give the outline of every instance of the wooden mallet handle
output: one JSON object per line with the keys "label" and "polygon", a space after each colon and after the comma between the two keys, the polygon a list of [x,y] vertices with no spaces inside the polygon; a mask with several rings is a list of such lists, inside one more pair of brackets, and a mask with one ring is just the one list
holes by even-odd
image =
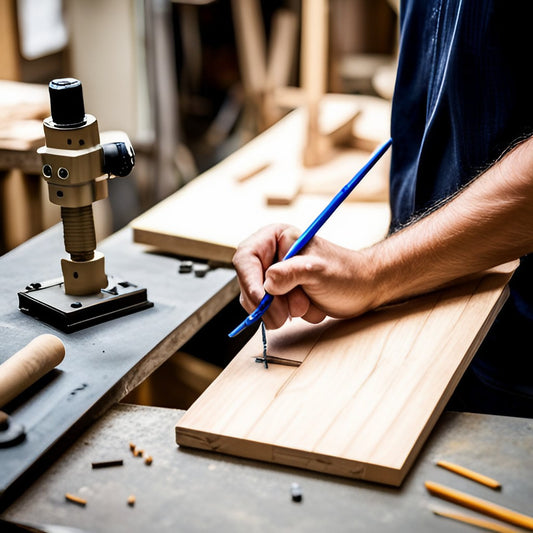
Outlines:
{"label": "wooden mallet handle", "polygon": [[61,363],[65,354],[65,346],[59,338],[50,334],[44,334],[37,337],[0,365],[0,408],[6,404],[51,370]]}

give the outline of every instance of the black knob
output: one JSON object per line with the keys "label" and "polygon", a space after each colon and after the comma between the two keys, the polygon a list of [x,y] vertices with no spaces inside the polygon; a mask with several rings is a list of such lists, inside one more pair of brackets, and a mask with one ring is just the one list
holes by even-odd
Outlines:
{"label": "black knob", "polygon": [[121,142],[114,142],[102,145],[103,151],[103,171],[114,176],[123,177],[129,175],[135,164],[135,156],[132,144]]}
{"label": "black knob", "polygon": [[57,127],[72,128],[83,126],[86,122],[82,86],[79,80],[72,78],[53,79],[49,84],[49,89],[52,120]]}

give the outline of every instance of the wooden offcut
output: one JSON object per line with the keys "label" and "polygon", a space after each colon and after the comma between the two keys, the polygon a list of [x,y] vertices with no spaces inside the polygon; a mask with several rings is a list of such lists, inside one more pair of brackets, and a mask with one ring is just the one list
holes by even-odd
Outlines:
{"label": "wooden offcut", "polygon": [[65,346],[59,337],[47,333],[39,335],[3,362],[0,366],[0,407],[4,406],[61,363],[65,355]]}
{"label": "wooden offcut", "polygon": [[[259,228],[269,223],[282,222],[292,224],[302,229],[308,226],[340,189],[368,160],[369,152],[353,148],[340,149],[332,159],[322,165],[307,169],[302,162],[302,152],[305,140],[306,109],[300,107],[219,163],[194,179],[174,194],[131,222],[135,242],[151,245],[160,250],[180,255],[230,263],[239,243]],[[347,247],[359,248],[373,243],[386,235],[390,217],[388,202],[388,158],[384,157],[368,175],[321,230],[320,235]],[[368,123],[366,109],[373,116],[375,107],[373,98],[345,95],[326,95],[321,103],[320,126],[326,134],[339,132],[348,119],[356,114]],[[368,137],[373,138],[377,135],[373,130],[368,132]]]}
{"label": "wooden offcut", "polygon": [[259,331],[186,413],[176,426],[176,441],[181,446],[192,447],[358,479],[398,486],[403,480],[507,296],[506,286],[517,264],[504,265],[464,283],[374,311],[355,319],[341,321],[330,319],[318,325],[310,325],[297,318],[269,334],[268,354],[302,362],[298,367],[272,364],[267,369],[253,361],[263,352]]}

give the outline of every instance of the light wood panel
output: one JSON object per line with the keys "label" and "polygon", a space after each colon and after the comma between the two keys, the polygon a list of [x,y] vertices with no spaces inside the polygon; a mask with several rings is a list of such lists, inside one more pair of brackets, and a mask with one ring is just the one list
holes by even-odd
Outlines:
{"label": "light wood panel", "polygon": [[[327,204],[331,198],[355,173],[368,159],[370,152],[353,148],[339,149],[335,157],[322,165],[306,169],[301,161],[305,135],[306,111],[302,108],[296,110],[215,166],[193,180],[174,194],[132,222],[133,237],[136,242],[152,245],[164,251],[187,256],[230,262],[238,244],[255,230],[269,223],[285,221],[304,229]],[[359,248],[371,244],[385,235],[389,221],[388,194],[388,173],[389,157],[385,156],[321,230],[320,234],[342,245]],[[327,95],[321,105],[321,130],[326,133],[336,132],[352,116],[359,111],[362,121],[369,100],[345,95]],[[311,194],[301,194],[289,205],[268,205],[267,197],[275,198],[273,191],[278,181],[278,193],[285,199],[296,177],[300,179],[301,189],[309,189]],[[371,114],[375,107],[369,105]]]}
{"label": "light wood panel", "polygon": [[302,361],[299,367],[270,364],[268,370],[253,360],[263,352],[259,331],[189,410],[176,426],[176,440],[178,444],[343,476],[394,485],[400,485],[496,315],[507,296],[506,285],[517,264],[512,263],[456,286],[375,311],[353,320],[342,321],[330,320],[315,326],[296,320],[269,334],[269,355]]}
{"label": "light wood panel", "polygon": [[0,51],[0,78],[6,80],[18,80],[20,76],[19,59],[18,36],[15,0],[0,0]]}

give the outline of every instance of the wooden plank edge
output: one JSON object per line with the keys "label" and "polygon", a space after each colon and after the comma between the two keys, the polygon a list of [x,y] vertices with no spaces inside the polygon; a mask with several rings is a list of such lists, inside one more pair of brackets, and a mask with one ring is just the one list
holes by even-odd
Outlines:
{"label": "wooden plank edge", "polygon": [[307,470],[339,477],[383,484],[397,487],[401,485],[406,473],[404,469],[398,469],[342,458],[270,444],[197,430],[184,426],[179,422],[175,427],[176,443],[181,447],[199,449],[236,457]]}
{"label": "wooden plank edge", "polygon": [[149,245],[158,250],[182,256],[215,261],[231,265],[236,248],[218,243],[214,243],[207,241],[200,241],[179,236],[162,233],[132,226],[133,232],[133,241],[137,243]]}
{"label": "wooden plank edge", "polygon": [[[401,470],[407,474],[411,469],[422,448],[433,430],[438,420],[444,411],[455,390],[489,330],[495,319],[508,297],[509,293],[509,286],[505,285],[502,290],[493,307],[472,342],[468,351],[463,359],[462,364],[458,366],[450,381],[447,389],[441,397],[436,406],[433,412],[419,435],[401,467]],[[489,274],[488,276],[507,276],[509,281],[514,271],[509,272]],[[486,280],[487,276],[481,278],[480,282]]]}

